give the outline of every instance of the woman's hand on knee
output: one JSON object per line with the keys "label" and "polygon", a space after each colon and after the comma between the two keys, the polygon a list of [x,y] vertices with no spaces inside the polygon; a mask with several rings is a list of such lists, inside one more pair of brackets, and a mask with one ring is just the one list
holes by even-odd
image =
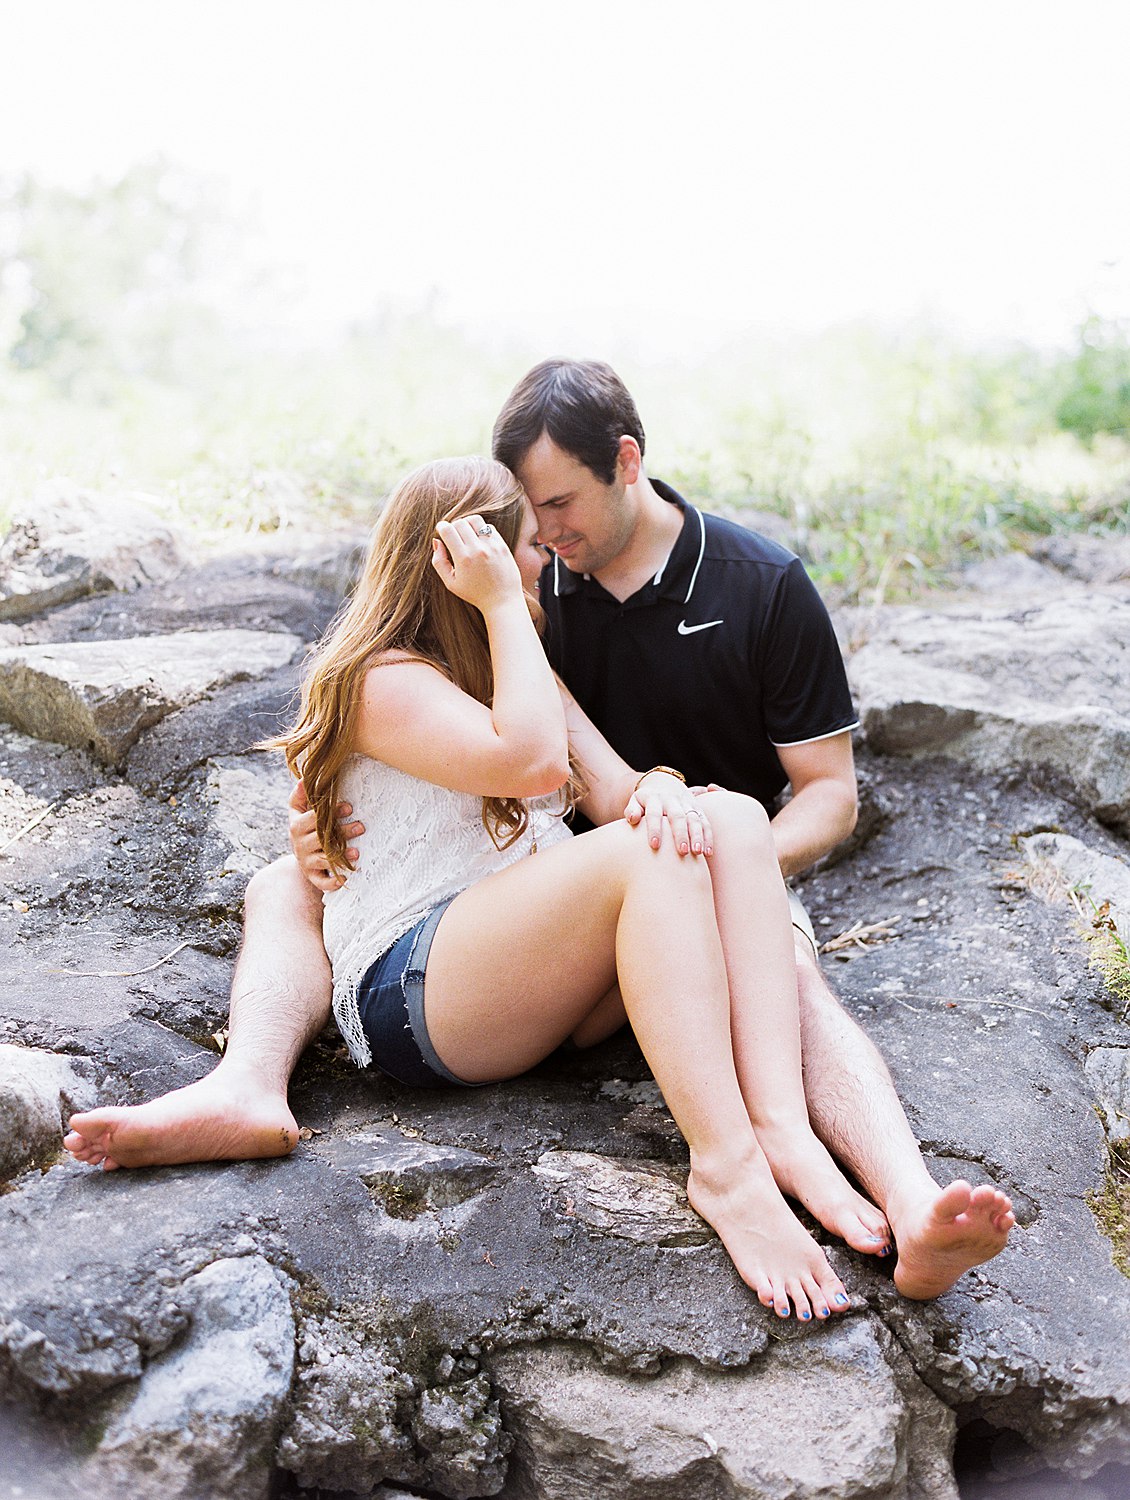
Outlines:
{"label": "woman's hand on knee", "polygon": [[633,792],[624,810],[624,818],[634,827],[644,822],[652,849],[661,848],[664,819],[669,824],[676,851],[681,855],[700,855],[713,853],[713,832],[708,814],[696,794],[697,789],[689,788],[672,776],[660,773],[642,781]]}

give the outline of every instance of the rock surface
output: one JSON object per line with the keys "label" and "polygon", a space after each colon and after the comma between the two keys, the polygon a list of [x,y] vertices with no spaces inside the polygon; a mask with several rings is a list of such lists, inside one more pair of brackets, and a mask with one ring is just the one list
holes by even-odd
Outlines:
{"label": "rock surface", "polygon": [[0,717],[31,736],[89,750],[109,766],[120,766],[141,733],[169,714],[233,682],[263,676],[291,661],[302,642],[290,634],[226,630],[206,632],[186,632],[113,641],[15,647],[0,651]]}
{"label": "rock surface", "polygon": [[[4,1182],[38,1161],[48,1161],[59,1153],[61,1126],[72,1112],[91,1107],[97,1094],[89,1077],[81,1076],[71,1059],[30,1047],[0,1045],[0,1182]],[[77,1066],[87,1073],[90,1069],[80,1061]]]}
{"label": "rock surface", "polygon": [[[44,1475],[51,1500],[156,1494],[324,1493],[555,1496],[953,1500],[955,1431],[985,1433],[1008,1472],[1051,1463],[1078,1496],[1116,1493],[1130,1455],[1129,1290],[1089,1204],[1105,1187],[1108,1130],[1125,1111],[1126,1023],[1088,961],[1070,904],[1040,898],[1024,851],[1090,860],[1116,910],[1127,846],[1107,815],[1119,797],[1114,730],[1106,743],[1112,789],[1099,796],[1097,773],[1048,754],[1050,715],[1064,745],[1127,713],[1123,681],[1083,690],[1100,663],[1060,615],[960,609],[887,613],[855,661],[869,736],[859,755],[868,813],[852,846],[801,884],[820,937],[882,922],[890,937],[836,948],[825,960],[851,1009],[884,1051],[935,1176],[997,1181],[1014,1195],[1021,1223],[1005,1253],[931,1305],[903,1301],[883,1267],[834,1243],[828,1253],[853,1294],[850,1312],[829,1328],[780,1325],[747,1293],[717,1241],[685,1205],[686,1150],[631,1038],[555,1057],[522,1080],[471,1091],[413,1091],[357,1074],[331,1033],[307,1051],[290,1095],[305,1138],[286,1160],[102,1174],[35,1148],[0,1200],[0,1457],[27,1497]],[[336,574],[277,552],[184,570],[173,583],[66,605],[21,624],[9,652],[160,639],[176,659],[186,631],[253,632],[278,652],[253,681],[195,677],[113,757],[0,729],[0,1035],[47,1076],[41,1142],[71,1103],[137,1101],[202,1076],[214,1065],[245,878],[282,847],[288,776],[275,760],[247,748],[275,727],[295,686],[295,648],[321,630],[339,601],[317,589]],[[911,743],[902,701],[923,721],[960,730]],[[1104,604],[1108,653],[1121,649],[1122,613]],[[897,697],[865,654],[882,644]]]}
{"label": "rock surface", "polygon": [[294,1365],[294,1338],[289,1296],[278,1273],[260,1256],[216,1260],[182,1284],[179,1301],[191,1320],[186,1337],[149,1363],[128,1404],[115,1414],[97,1448],[91,1469],[94,1482],[140,1499],[194,1500],[202,1494],[229,1495],[258,1500],[268,1494],[275,1444]]}
{"label": "rock surface", "polygon": [[[820,1500],[833,1495],[911,1495],[908,1454],[912,1449],[918,1469],[941,1480],[927,1492],[941,1500],[958,1495],[947,1467],[953,1441],[954,1416],[922,1386],[917,1394],[922,1404],[912,1416],[883,1350],[886,1339],[880,1328],[855,1320],[808,1340],[781,1342],[767,1358],[736,1371],[708,1372],[693,1361],[675,1361],[654,1378],[625,1378],[603,1368],[591,1352],[556,1343],[508,1351],[491,1362],[491,1374],[502,1393],[516,1439],[515,1458],[506,1500],[575,1500],[576,1495],[615,1496],[622,1500],[705,1500],[717,1494],[761,1500]],[[917,1429],[915,1443],[906,1442],[912,1426]]]}
{"label": "rock surface", "polygon": [[1116,927],[1124,939],[1130,939],[1130,866],[1122,859],[1093,849],[1079,839],[1061,833],[1041,832],[1020,840],[1027,859],[1037,867],[1048,865],[1057,871],[1066,887],[1082,897],[1085,910],[1106,906]]}
{"label": "rock surface", "polygon": [[1076,594],[1008,612],[959,609],[943,614],[911,609],[887,610],[873,626],[867,641],[852,657],[849,670],[868,744],[881,754],[944,754],[994,774],[1005,768],[1043,767],[1059,775],[1098,819],[1130,831],[1130,601],[1121,594],[1095,594],[1083,601]]}
{"label": "rock surface", "polygon": [[618,1160],[586,1152],[555,1151],[544,1153],[533,1167],[534,1174],[556,1187],[564,1211],[592,1229],[641,1244],[673,1246],[702,1244],[712,1238],[712,1232],[690,1207],[683,1187],[682,1174],[665,1163]]}
{"label": "rock surface", "polygon": [[18,512],[0,548],[0,620],[25,618],[44,610],[89,594],[132,589],[170,579],[186,564],[182,541],[152,508],[137,498],[107,497],[81,488],[63,479],[46,483],[26,511]]}

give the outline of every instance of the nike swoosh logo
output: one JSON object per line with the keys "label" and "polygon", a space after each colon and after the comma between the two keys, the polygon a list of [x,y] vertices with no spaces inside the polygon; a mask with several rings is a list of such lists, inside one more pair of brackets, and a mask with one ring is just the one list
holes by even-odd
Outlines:
{"label": "nike swoosh logo", "polygon": [[695,625],[688,625],[685,620],[681,621],[677,628],[679,634],[685,636],[705,630],[724,623],[722,619],[715,620]]}

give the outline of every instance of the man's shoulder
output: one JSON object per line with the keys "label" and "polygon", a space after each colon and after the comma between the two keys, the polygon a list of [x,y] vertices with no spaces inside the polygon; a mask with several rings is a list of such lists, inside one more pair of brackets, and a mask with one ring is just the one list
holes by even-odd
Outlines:
{"label": "man's shoulder", "polygon": [[716,561],[749,562],[777,571],[784,571],[798,561],[797,555],[785,546],[764,534],[731,519],[700,509],[705,528],[705,544],[704,557]]}

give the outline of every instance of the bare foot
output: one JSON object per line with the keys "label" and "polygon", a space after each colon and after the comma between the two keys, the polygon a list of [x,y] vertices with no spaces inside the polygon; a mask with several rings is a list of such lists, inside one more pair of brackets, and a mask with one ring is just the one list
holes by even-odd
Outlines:
{"label": "bare foot", "polygon": [[899,1217],[892,1215],[898,1251],[894,1280],[898,1289],[905,1297],[922,1300],[935,1298],[950,1288],[965,1271],[994,1257],[1003,1248],[1015,1220],[1010,1198],[988,1184],[974,1188],[960,1179]]}
{"label": "bare foot", "polygon": [[782,1192],[802,1203],[821,1225],[858,1251],[883,1256],[890,1254],[893,1246],[889,1224],[882,1211],[852,1188],[823,1144],[807,1129],[774,1131],[758,1126],[755,1132],[768,1160],[775,1180]]}
{"label": "bare foot", "polygon": [[280,1156],[289,1153],[298,1142],[298,1128],[285,1099],[249,1082],[247,1076],[218,1069],[204,1079],[139,1106],[100,1108],[72,1116],[64,1147],[77,1159],[105,1169]]}
{"label": "bare foot", "polygon": [[784,1319],[790,1316],[790,1302],[799,1320],[824,1319],[848,1307],[848,1295],[821,1250],[785,1203],[762,1156],[749,1166],[721,1177],[693,1166],[687,1185],[688,1198],[694,1210],[716,1230],[742,1279],[757,1293],[760,1301]]}

